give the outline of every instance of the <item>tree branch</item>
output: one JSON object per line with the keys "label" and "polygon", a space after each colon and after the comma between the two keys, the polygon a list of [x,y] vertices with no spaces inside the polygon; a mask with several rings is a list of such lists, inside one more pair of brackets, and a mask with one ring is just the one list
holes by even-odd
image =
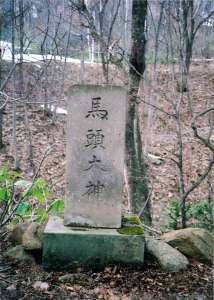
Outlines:
{"label": "tree branch", "polygon": [[199,22],[195,29],[193,33],[193,36],[195,36],[200,27],[214,14],[214,8],[206,17]]}

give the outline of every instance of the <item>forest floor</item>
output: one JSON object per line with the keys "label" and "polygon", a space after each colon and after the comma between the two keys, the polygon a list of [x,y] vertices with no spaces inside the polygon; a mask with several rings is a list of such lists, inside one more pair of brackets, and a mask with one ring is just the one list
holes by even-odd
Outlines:
{"label": "forest floor", "polygon": [[[69,271],[78,275],[66,282],[60,282],[58,278],[68,272],[47,272],[42,269],[41,265],[32,263],[19,263],[15,261],[6,261],[0,255],[0,299],[122,299],[213,299],[211,267],[193,262],[187,271],[171,274],[160,271],[155,264],[147,265],[142,270],[134,270],[120,267],[116,268],[107,268],[100,272],[73,270]],[[26,121],[23,104],[17,105],[17,141],[21,172],[26,179],[32,179],[34,172],[31,162],[37,168],[47,148],[52,145],[52,149],[40,169],[39,176],[46,179],[52,192],[51,199],[63,197],[65,186],[65,169],[66,115],[57,115],[57,119],[53,122],[53,118],[45,116],[40,106],[44,99],[45,94],[49,100],[59,100],[58,106],[66,109],[67,96],[63,93],[69,86],[78,82],[79,74],[78,65],[68,64],[65,71],[65,81],[62,85],[63,74],[61,76],[59,64],[49,70],[47,83],[44,78],[37,82],[34,75],[38,71],[37,67],[29,66],[26,72],[27,81],[25,89],[34,89],[29,100],[35,104],[28,104],[28,121]],[[177,152],[177,144],[174,120],[161,112],[156,113],[152,136],[148,123],[148,106],[142,103],[140,104],[142,137],[148,152],[161,158],[161,164],[152,163],[149,159],[146,160],[152,191],[151,198],[154,224],[158,229],[165,225],[167,219],[165,213],[168,203],[178,196],[178,172],[172,160],[172,154]],[[209,154],[205,148],[194,139],[190,124],[192,120],[189,116],[187,96],[184,95],[182,109],[182,123],[184,147],[184,163],[186,185],[190,184],[203,170],[207,165]],[[214,65],[206,63],[192,65],[190,80],[191,84],[191,95],[195,111],[199,112],[214,102]],[[172,93],[172,86],[170,82],[170,72],[165,65],[158,68],[158,80],[157,87],[159,91],[158,102],[164,110],[170,112],[171,108],[164,95],[173,98],[178,97],[177,92]],[[12,167],[14,162],[11,150],[12,126],[12,107],[8,105],[4,114],[4,123],[3,138],[5,146],[0,153],[0,166],[7,162]],[[101,66],[91,65],[86,65],[85,76],[87,83],[99,84],[103,82]],[[190,198],[191,201],[207,199],[208,182],[204,181],[202,185],[196,189]],[[147,102],[151,100],[150,72],[147,73],[147,86],[142,87],[142,98]],[[110,75],[110,83],[124,85],[123,77],[113,68]],[[49,286],[47,290],[41,291],[33,286],[36,281],[46,282]],[[208,120],[200,120],[199,128],[206,133],[208,126]],[[31,139],[33,159],[29,159],[29,135]],[[1,240],[0,245],[2,251],[7,245],[7,241]],[[126,209],[127,203],[126,197],[124,197],[124,209]],[[13,88],[9,85],[7,92],[11,92]],[[48,91],[46,87],[48,82]]]}
{"label": "forest floor", "polygon": [[[43,269],[41,264],[32,262],[22,262],[10,259],[5,259],[0,254],[0,299],[3,300],[38,300],[49,299],[58,300],[83,299],[127,300],[213,300],[212,268],[197,262],[193,261],[187,270],[174,273],[169,273],[161,271],[156,264],[150,263],[146,258],[144,268],[133,269],[117,266],[111,266],[99,271],[91,270],[85,270],[81,268],[58,272],[48,272]],[[6,241],[0,241],[0,250],[3,251],[7,245]]]}

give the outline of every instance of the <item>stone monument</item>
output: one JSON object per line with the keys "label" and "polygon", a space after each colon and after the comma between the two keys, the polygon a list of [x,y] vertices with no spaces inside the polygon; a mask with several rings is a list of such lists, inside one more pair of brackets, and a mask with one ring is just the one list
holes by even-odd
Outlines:
{"label": "stone monument", "polygon": [[107,86],[82,85],[71,87],[68,94],[67,148],[66,159],[66,188],[64,222],[55,216],[50,218],[44,233],[44,240],[43,263],[45,267],[65,267],[71,265],[81,266],[90,265],[104,265],[114,263],[133,263],[142,264],[144,256],[144,239],[142,235],[134,235],[120,234],[116,229],[121,227],[122,209],[122,198],[124,174],[125,129],[126,113],[126,91],[122,87],[114,86]]}

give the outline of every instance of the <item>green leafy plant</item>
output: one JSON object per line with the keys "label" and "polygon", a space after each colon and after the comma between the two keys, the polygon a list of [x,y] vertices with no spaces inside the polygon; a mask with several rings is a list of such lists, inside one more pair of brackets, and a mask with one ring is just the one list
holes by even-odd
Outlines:
{"label": "green leafy plant", "polygon": [[[169,223],[167,227],[175,230],[181,228],[181,204],[179,200],[175,199],[168,205],[167,210],[167,214],[170,219]],[[187,207],[187,210],[189,210],[189,207]]]}
{"label": "green leafy plant", "polygon": [[64,208],[64,199],[56,199],[52,202],[48,201],[48,198],[52,195],[45,180],[41,178],[34,179],[32,182],[23,179],[20,173],[9,170],[7,166],[4,166],[0,171],[0,228],[10,222],[17,223],[21,219],[31,219],[29,220],[42,223],[48,219],[49,214],[56,214],[60,215],[63,214]]}
{"label": "green leafy plant", "polygon": [[191,205],[191,217],[197,221],[193,223],[193,226],[195,226],[211,230],[213,229],[213,223],[214,209],[211,204],[207,201],[201,201],[199,202]]}
{"label": "green leafy plant", "polygon": [[15,189],[15,180],[17,180],[20,176],[19,172],[12,171],[8,169],[7,165],[4,166],[4,167],[0,169],[0,227],[6,224],[12,217],[14,213],[18,206],[17,201],[19,196]]}
{"label": "green leafy plant", "polygon": [[[198,227],[205,228],[211,230],[213,229],[213,216],[214,212],[213,208],[208,201],[198,201],[200,202],[193,203],[189,203],[186,208],[186,212],[187,222],[188,227]],[[167,226],[167,228],[174,229],[179,229],[182,227],[181,224],[181,204],[179,200],[174,199],[168,206],[167,209],[167,214],[170,220]]]}

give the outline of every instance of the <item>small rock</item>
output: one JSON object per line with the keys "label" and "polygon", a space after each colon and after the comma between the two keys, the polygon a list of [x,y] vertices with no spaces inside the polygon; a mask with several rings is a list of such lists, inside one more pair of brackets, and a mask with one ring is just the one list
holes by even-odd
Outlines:
{"label": "small rock", "polygon": [[37,281],[36,281],[33,286],[34,289],[38,290],[47,291],[49,287],[49,284],[47,282]]}
{"label": "small rock", "polygon": [[161,238],[163,240],[173,247],[177,248],[178,250],[189,257],[193,258],[196,260],[203,262],[211,262],[213,257],[213,252],[214,238],[212,234],[208,231],[204,229],[198,228],[188,228],[184,229],[171,231],[163,235]]}
{"label": "small rock", "polygon": [[13,284],[8,287],[7,288],[8,291],[12,291],[16,290],[16,286],[17,285]]}
{"label": "small rock", "polygon": [[160,157],[150,153],[148,153],[148,160],[153,164],[158,166],[163,164],[164,162],[164,160]]}
{"label": "small rock", "polygon": [[22,244],[25,250],[41,250],[42,248],[42,238],[43,226],[41,229],[41,226],[39,224],[35,223],[31,223],[27,228],[23,235],[22,240]]}
{"label": "small rock", "polygon": [[27,260],[34,261],[34,259],[30,254],[26,253],[23,247],[24,246],[19,245],[14,247],[13,247],[8,250],[7,251],[4,255],[15,259],[22,260]]}
{"label": "small rock", "polygon": [[58,278],[60,282],[69,282],[67,281],[72,282],[76,279],[75,278],[74,274],[64,274],[66,275],[61,276]]}
{"label": "small rock", "polygon": [[9,293],[11,298],[15,298],[17,295],[17,291],[16,286],[17,285],[13,284],[6,288],[6,289]]}
{"label": "small rock", "polygon": [[152,238],[146,238],[146,245],[145,249],[148,254],[152,255],[158,262],[161,268],[166,271],[171,272],[175,272],[186,269],[189,263],[186,257],[177,250],[172,247],[163,241]]}
{"label": "small rock", "polygon": [[42,248],[42,238],[44,229],[44,225],[40,225],[36,223],[33,223],[26,222],[18,224],[12,229],[12,230],[10,234],[10,239],[14,242],[19,245],[23,245],[24,249],[27,250],[41,250]]}
{"label": "small rock", "polygon": [[22,238],[24,233],[29,225],[29,223],[25,222],[21,223],[20,223],[14,226],[9,236],[9,237],[14,243],[18,244],[22,244]]}

